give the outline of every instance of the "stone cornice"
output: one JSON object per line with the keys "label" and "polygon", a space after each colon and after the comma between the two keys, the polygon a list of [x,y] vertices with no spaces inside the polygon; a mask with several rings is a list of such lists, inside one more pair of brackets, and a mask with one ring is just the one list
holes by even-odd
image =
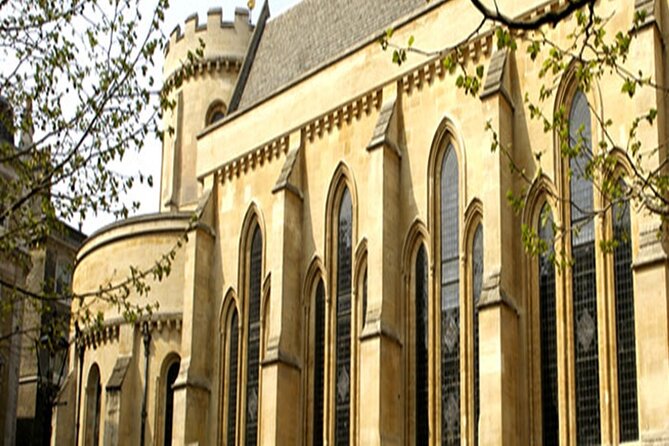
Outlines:
{"label": "stone cornice", "polygon": [[[118,317],[109,319],[103,322],[100,328],[85,330],[81,335],[81,341],[83,345],[87,349],[91,347],[96,348],[101,345],[118,341],[120,334],[121,325],[131,324],[122,317]],[[155,313],[148,317],[141,318],[133,324],[137,327],[144,321],[148,319],[149,325],[149,329],[153,332],[163,332],[164,330],[173,331],[181,331],[182,325],[182,312],[166,313]]]}
{"label": "stone cornice", "polygon": [[[202,174],[199,179],[215,173],[219,174],[222,182],[233,179],[248,171],[248,166],[254,167],[263,164],[259,155],[268,151],[268,147],[273,146],[279,141],[288,140],[288,135],[293,132],[303,131],[308,141],[313,142],[315,138],[351,122],[355,119],[360,119],[363,113],[368,115],[373,111],[380,111],[383,98],[382,89],[396,82],[403,93],[410,95],[415,91],[434,84],[437,79],[444,80],[448,71],[443,64],[446,53],[442,52],[431,57],[423,63],[397,76],[393,77],[353,99],[342,104],[292,129],[288,129],[284,134],[265,143],[216,168]],[[483,58],[489,59],[493,55],[495,27],[477,34],[457,47],[459,62],[477,61]],[[518,19],[531,19],[547,12],[556,11],[566,4],[566,0],[550,0],[520,15]],[[198,135],[198,139],[231,121],[253,111],[257,103],[249,108],[236,113],[217,125],[206,129]],[[283,152],[285,154],[289,148],[286,142]],[[288,89],[279,93],[287,95]]]}
{"label": "stone cornice", "polygon": [[[301,126],[299,130],[303,132],[306,139],[312,142],[317,138],[321,138],[325,134],[350,123],[354,120],[358,120],[365,115],[369,115],[373,112],[380,109],[382,101],[382,90],[379,89],[358,97],[314,118]],[[289,148],[289,135],[294,132],[289,131],[265,144],[226,162],[215,171],[219,176],[222,184],[233,179],[256,169],[255,168],[286,154]],[[202,176],[207,176],[210,172]]]}
{"label": "stone cornice", "polygon": [[382,89],[376,89],[343,104],[338,107],[323,114],[311,120],[302,126],[307,139],[312,142],[317,138],[321,138],[326,132],[329,133],[335,128],[341,128],[344,124],[349,124],[354,120],[359,120],[363,115],[370,115],[372,112],[380,109],[382,101]]}
{"label": "stone cornice", "polygon": [[193,67],[192,71],[181,68],[169,75],[169,76],[165,82],[166,86],[174,87],[174,83],[177,76],[183,75],[183,81],[190,79],[191,77],[195,79],[200,76],[204,76],[205,74],[221,72],[228,72],[237,73],[241,68],[243,61],[243,57],[229,56],[222,56],[220,57],[216,57],[204,58],[196,62]]}
{"label": "stone cornice", "polygon": [[287,135],[283,135],[255,149],[229,161],[224,164],[216,170],[222,183],[232,180],[254,170],[258,167],[277,159],[284,155],[288,152],[289,145],[288,143],[289,139]]}

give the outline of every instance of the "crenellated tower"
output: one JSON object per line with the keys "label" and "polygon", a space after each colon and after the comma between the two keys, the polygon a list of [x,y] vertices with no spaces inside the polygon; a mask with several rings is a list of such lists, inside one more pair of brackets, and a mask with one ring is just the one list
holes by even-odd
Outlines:
{"label": "crenellated tower", "polygon": [[[254,28],[250,21],[249,11],[243,8],[236,8],[233,21],[223,21],[222,9],[216,8],[208,11],[205,23],[201,23],[196,13],[187,17],[183,31],[179,25],[173,30],[166,46],[163,76],[165,83],[175,83],[176,87],[172,93],[176,106],[164,116],[164,128],[173,128],[173,133],[166,132],[163,142],[161,186],[161,210],[191,209],[198,197],[198,183],[195,172],[197,156],[197,133],[225,116]],[[195,52],[200,46],[204,42],[204,56],[190,69],[183,69],[190,51]]]}

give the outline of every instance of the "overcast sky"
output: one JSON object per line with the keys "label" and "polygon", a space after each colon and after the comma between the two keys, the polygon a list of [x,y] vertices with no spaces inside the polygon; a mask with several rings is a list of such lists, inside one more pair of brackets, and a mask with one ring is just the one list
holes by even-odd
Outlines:
{"label": "overcast sky", "polygon": [[[128,207],[132,201],[140,201],[141,206],[137,214],[144,214],[158,211],[159,199],[161,156],[161,143],[156,140],[147,144],[139,155],[128,152],[118,169],[126,174],[136,174],[139,170],[145,175],[152,175],[155,183],[151,189],[147,184],[134,186],[127,200]],[[206,21],[206,12],[212,8],[223,8],[223,20],[233,20],[235,7],[247,7],[247,0],[171,0],[165,19],[165,34],[168,35],[177,24],[183,24],[186,18],[194,13],[198,13],[201,18],[200,22]],[[89,235],[101,227],[114,221],[113,215],[99,215],[87,218],[83,225],[83,231]],[[299,0],[269,0],[270,13],[273,18],[300,1]],[[264,0],[256,0],[256,5],[251,18],[255,24]],[[143,0],[147,5],[148,10],[155,2]]]}

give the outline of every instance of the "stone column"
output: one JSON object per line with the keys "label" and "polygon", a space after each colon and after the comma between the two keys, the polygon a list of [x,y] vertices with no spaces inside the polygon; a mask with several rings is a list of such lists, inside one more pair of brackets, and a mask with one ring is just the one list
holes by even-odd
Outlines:
{"label": "stone column", "polygon": [[[506,159],[499,149],[490,155],[493,161],[485,164],[489,186],[482,197],[484,207],[483,218],[483,230],[485,242],[484,263],[484,285],[479,304],[479,358],[481,403],[478,427],[480,445],[514,445],[519,443],[518,378],[521,372],[519,344],[519,315],[515,296],[519,291],[514,269],[518,228],[519,226],[507,201],[506,194],[512,186],[512,176]],[[513,151],[513,107],[510,94],[509,66],[512,56],[505,51],[498,51],[491,58],[481,99],[486,119],[497,134],[500,146]]]}
{"label": "stone column", "polygon": [[[638,234],[638,242],[633,256],[636,339],[639,427],[641,444],[669,444],[669,272],[667,230],[661,223],[660,218],[639,213],[633,217],[633,228]],[[658,20],[660,16],[660,1],[636,1],[636,9],[645,11],[645,21],[632,44],[630,60],[635,62],[635,70],[642,70],[645,77],[649,76],[660,85],[666,84],[666,53]],[[660,146],[664,148],[651,155],[645,155],[646,171],[652,170],[667,158],[667,99],[661,90],[645,87],[638,90],[634,98],[634,117],[646,113],[654,106],[659,113],[653,126],[643,122],[639,128],[638,135],[644,151]]]}
{"label": "stone column", "polygon": [[302,239],[302,206],[303,198],[301,190],[302,136],[299,132],[289,136],[289,148],[281,174],[273,190],[274,197],[271,220],[273,224],[268,229],[267,244],[267,270],[272,272],[269,295],[263,288],[263,303],[261,318],[266,334],[265,354],[261,366],[261,390],[259,421],[259,444],[301,445],[301,374],[302,370],[300,337],[301,333],[301,274],[297,265],[301,265]]}
{"label": "stone column", "polygon": [[213,361],[208,353],[213,347],[211,336],[212,328],[212,300],[210,286],[211,264],[213,257],[214,234],[209,223],[213,220],[211,195],[206,193],[198,209],[199,219],[188,232],[188,240],[177,255],[185,255],[183,290],[183,321],[181,343],[181,352],[182,356],[179,374],[174,384],[173,444],[189,445],[194,444],[204,445],[208,434],[209,404]]}
{"label": "stone column", "polygon": [[401,238],[396,234],[400,216],[399,201],[401,149],[403,145],[401,99],[398,86],[392,85],[383,90],[383,103],[372,138],[367,148],[370,166],[367,174],[367,189],[363,196],[367,198],[364,203],[358,203],[361,227],[368,238],[367,270],[368,278],[368,298],[366,323],[360,336],[359,357],[359,377],[360,381],[358,398],[359,430],[358,444],[373,445],[400,444],[404,424],[401,397],[403,373],[401,364],[402,354],[398,316],[401,294]]}

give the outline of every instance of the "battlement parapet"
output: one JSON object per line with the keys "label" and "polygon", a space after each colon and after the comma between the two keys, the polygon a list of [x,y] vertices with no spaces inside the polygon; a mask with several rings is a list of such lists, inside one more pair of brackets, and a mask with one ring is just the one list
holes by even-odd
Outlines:
{"label": "battlement parapet", "polygon": [[212,8],[207,12],[206,21],[201,21],[198,14],[192,14],[187,18],[183,27],[177,25],[171,33],[165,47],[164,77],[167,78],[177,70],[187,59],[188,51],[196,51],[200,46],[200,40],[204,41],[204,59],[215,59],[225,57],[233,59],[243,58],[254,29],[250,21],[250,12],[244,8],[235,8],[234,21],[224,21],[222,8]]}

